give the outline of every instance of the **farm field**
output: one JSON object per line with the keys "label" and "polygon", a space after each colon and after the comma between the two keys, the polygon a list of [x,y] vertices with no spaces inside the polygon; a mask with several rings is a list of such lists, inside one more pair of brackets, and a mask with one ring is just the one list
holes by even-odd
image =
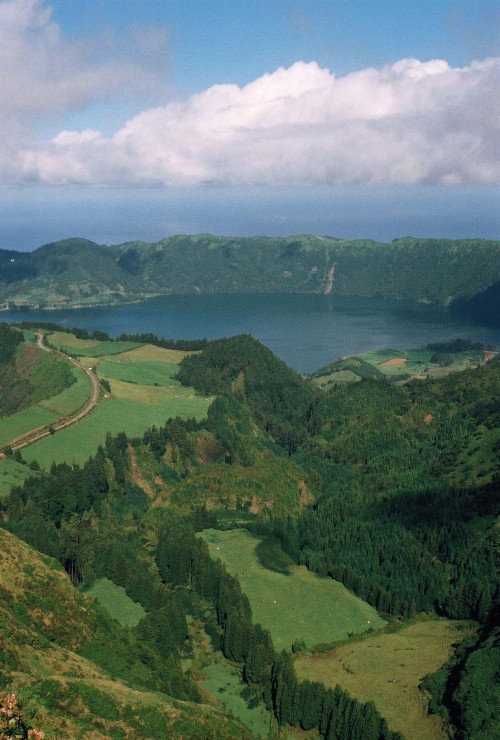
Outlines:
{"label": "farm field", "polygon": [[449,364],[444,365],[432,360],[435,351],[424,348],[393,350],[391,349],[372,351],[359,355],[361,359],[372,365],[389,378],[405,374],[412,377],[424,374],[430,377],[441,377],[450,373],[462,370],[473,365],[484,362],[483,352],[478,350],[466,350],[450,354]]}
{"label": "farm field", "polygon": [[142,605],[132,600],[126,593],[124,588],[117,585],[107,578],[98,578],[89,588],[84,591],[85,594],[95,599],[107,610],[109,614],[123,626],[127,626],[132,627],[136,626],[146,613]]}
{"label": "farm field", "polygon": [[77,410],[85,404],[89,397],[90,393],[90,382],[86,374],[82,369],[72,366],[72,372],[77,381],[56,395],[39,402],[39,405],[53,412],[59,416],[66,416]]}
{"label": "farm field", "polygon": [[[85,366],[92,366],[100,379],[105,379],[110,383],[111,393],[106,393],[91,413],[77,423],[58,433],[45,438],[24,449],[23,456],[27,461],[38,460],[42,467],[48,467],[53,461],[82,464],[96,452],[98,444],[104,444],[107,433],[115,434],[126,431],[129,437],[141,436],[148,427],[164,425],[167,418],[176,416],[200,419],[205,417],[212,399],[197,396],[192,388],[182,386],[170,376],[178,370],[178,363],[186,353],[163,349],[149,345],[136,345],[121,354],[107,355],[91,357],[79,356],[79,361]],[[69,413],[70,402],[78,401],[76,408],[82,405],[89,394],[89,382],[84,372],[80,369],[78,382],[55,397],[43,402],[43,413],[48,414],[50,408]],[[27,425],[22,431],[33,428],[32,417],[28,414],[23,420]],[[73,336],[74,344],[88,344],[90,340],[77,340]],[[57,416],[53,414],[43,424],[54,420]],[[93,343],[108,346],[110,342]],[[128,346],[133,343],[114,343]],[[65,337],[73,335],[58,335]]]}
{"label": "farm field", "polygon": [[121,363],[129,363],[139,361],[153,361],[170,362],[178,365],[185,356],[195,354],[197,352],[169,349],[150,344],[143,344],[122,354],[121,358],[115,358]]}
{"label": "farm field", "polygon": [[298,678],[319,681],[332,688],[337,684],[356,698],[364,702],[372,700],[381,714],[386,718],[390,729],[402,732],[407,740],[427,740],[447,737],[439,717],[427,714],[427,700],[418,687],[422,677],[438,670],[450,656],[453,644],[464,639],[472,632],[467,623],[454,622],[443,619],[438,621],[427,621],[413,624],[397,632],[365,636],[357,642],[347,644],[327,653],[309,656],[300,656],[295,663]]}
{"label": "farm field", "polygon": [[307,648],[347,638],[349,632],[356,634],[381,627],[386,623],[378,616],[375,609],[346,589],[341,583],[328,578],[321,578],[313,574],[303,566],[290,566],[289,575],[264,568],[255,552],[260,540],[244,529],[224,531],[208,529],[201,533],[208,543],[211,556],[222,560],[231,574],[237,576],[243,591],[249,598],[253,615],[253,621],[270,630],[276,650],[290,649],[295,640],[304,641]]}
{"label": "farm field", "polygon": [[72,334],[64,332],[55,332],[49,334],[48,339],[50,345],[70,355],[78,356],[95,357],[118,354],[140,347],[142,343],[113,341],[83,340],[76,337]]}
{"label": "farm field", "polygon": [[109,379],[119,380],[131,383],[137,383],[145,385],[158,385],[162,386],[175,384],[180,385],[178,381],[173,380],[172,376],[176,374],[179,368],[177,364],[170,362],[159,362],[154,360],[118,361],[110,359],[106,359],[99,363],[98,368],[99,374]]}
{"label": "farm field", "polygon": [[[344,358],[321,369],[312,375],[313,382],[324,390],[328,390],[332,385],[356,382],[365,377],[385,378],[397,382],[405,382],[412,378],[437,378],[481,364],[485,363],[485,354],[480,350],[467,350],[448,353],[446,361],[433,359],[436,353],[432,350],[424,348],[414,349],[387,349],[368,351],[358,355]],[[498,352],[490,352],[491,358]]]}
{"label": "farm field", "polygon": [[349,369],[344,369],[329,374],[316,379],[315,381],[318,386],[323,389],[326,390],[334,384],[341,384],[357,382],[361,381],[361,377]]}
{"label": "farm field", "polygon": [[0,447],[7,444],[26,432],[43,425],[49,424],[57,419],[59,414],[53,412],[39,404],[35,405],[0,420]]}
{"label": "farm field", "polygon": [[[194,396],[194,391],[190,390],[193,398],[189,398],[189,389],[181,388],[184,393],[177,396],[169,392],[162,399],[158,394],[156,406],[147,401],[145,392],[142,400],[130,400],[120,397],[103,399],[93,411],[82,420],[59,433],[45,438],[23,450],[23,457],[29,461],[37,459],[42,467],[49,466],[52,461],[82,464],[96,452],[98,445],[104,443],[108,431],[114,435],[125,430],[129,437],[142,436],[145,430],[153,425],[163,425],[167,418],[174,416],[202,418],[206,415],[211,399]],[[139,393],[145,387],[128,384]]]}

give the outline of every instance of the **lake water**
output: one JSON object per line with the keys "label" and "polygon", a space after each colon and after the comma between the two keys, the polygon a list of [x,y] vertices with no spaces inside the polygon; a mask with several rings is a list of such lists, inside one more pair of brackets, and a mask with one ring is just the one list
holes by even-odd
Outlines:
{"label": "lake water", "polygon": [[0,313],[0,321],[44,320],[91,330],[100,329],[114,337],[123,332],[129,333],[152,332],[160,336],[174,339],[215,338],[249,332],[269,347],[288,364],[303,373],[310,372],[342,357],[377,348],[393,348],[416,347],[432,342],[460,337],[495,345],[500,344],[500,328],[487,327],[467,320],[444,308],[418,305],[381,299],[367,299],[312,294],[262,295],[181,295],[157,297],[141,303],[122,306],[50,311],[21,311]]}

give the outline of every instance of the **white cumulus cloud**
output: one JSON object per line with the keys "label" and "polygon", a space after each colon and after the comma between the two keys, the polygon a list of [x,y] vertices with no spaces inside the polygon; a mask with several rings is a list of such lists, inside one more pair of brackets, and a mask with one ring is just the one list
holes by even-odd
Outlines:
{"label": "white cumulus cloud", "polygon": [[[141,112],[108,137],[89,127],[81,131],[62,130],[52,140],[43,140],[41,122],[59,116],[100,100],[113,100],[127,89],[156,88],[156,100],[165,100],[157,65],[137,62],[133,53],[126,56],[113,47],[97,54],[95,41],[65,41],[44,0],[0,0],[0,182],[73,183],[133,186],[187,186],[204,184],[269,185],[349,183],[490,183],[500,180],[498,123],[500,119],[498,87],[500,59],[490,58],[456,69],[443,60],[403,59],[380,69],[368,68],[341,77],[313,62],[300,62],[264,75],[242,87],[231,84],[216,85],[181,102],[176,101]],[[161,40],[151,34],[151,49],[161,49]]]}
{"label": "white cumulus cloud", "polygon": [[499,179],[498,138],[499,104],[498,90],[500,59],[487,59],[463,68],[452,68],[442,59],[425,62],[406,58],[381,69],[365,69],[340,78],[315,63],[298,62],[291,67],[265,75],[241,88],[235,85],[217,85],[186,100],[143,112],[129,121],[109,139],[92,132],[63,132],[56,138],[23,151],[23,172],[28,178],[51,183],[81,182],[106,184],[193,185],[208,183],[233,184],[294,184],[348,182],[371,183],[441,183],[492,182]]}
{"label": "white cumulus cloud", "polygon": [[60,117],[106,100],[152,100],[165,91],[166,37],[161,29],[135,28],[124,38],[118,38],[107,32],[93,37],[67,40],[52,16],[52,7],[43,0],[2,0],[0,4],[0,183],[19,179],[19,152],[33,139],[35,130],[54,124]]}

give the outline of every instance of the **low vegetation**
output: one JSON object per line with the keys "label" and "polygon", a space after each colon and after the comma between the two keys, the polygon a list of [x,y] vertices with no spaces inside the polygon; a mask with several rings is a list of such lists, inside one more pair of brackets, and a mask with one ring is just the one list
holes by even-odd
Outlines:
{"label": "low vegetation", "polygon": [[117,620],[124,627],[134,627],[147,615],[141,604],[133,601],[126,593],[124,588],[115,584],[107,578],[99,578],[84,590],[85,594],[99,602],[113,618]]}
{"label": "low vegetation", "polygon": [[294,644],[309,650],[322,643],[331,643],[368,630],[376,630],[385,624],[374,609],[351,593],[341,584],[331,579],[314,576],[304,567],[298,567],[288,558],[288,572],[283,572],[283,559],[278,560],[277,567],[273,567],[273,561],[267,563],[271,568],[262,566],[257,550],[260,540],[244,529],[225,531],[210,529],[202,532],[202,536],[208,541],[211,558],[221,558],[230,574],[238,578],[244,593],[248,596],[254,620],[270,631],[276,648],[291,650]]}
{"label": "low vegetation", "polygon": [[471,341],[458,339],[447,342],[436,343],[420,349],[380,350],[367,352],[355,357],[344,358],[312,373],[309,377],[324,391],[335,385],[358,381],[364,378],[381,379],[385,378],[393,382],[407,382],[413,379],[440,378],[450,373],[484,365],[498,354],[498,350]]}
{"label": "low vegetation", "polygon": [[70,387],[76,380],[71,368],[66,362],[23,342],[23,333],[19,330],[8,325],[0,323],[0,371],[2,375],[2,382],[0,386],[0,417],[7,417],[24,410],[44,399],[57,395],[65,389]]}
{"label": "low vegetation", "polygon": [[441,718],[428,714],[428,699],[419,688],[422,678],[445,664],[452,653],[454,644],[463,640],[475,630],[473,624],[442,620],[438,621],[421,621],[391,632],[375,634],[339,647],[332,651],[316,655],[300,655],[295,662],[298,677],[303,680],[317,680],[334,689],[337,684],[361,701],[371,700],[386,719],[391,729],[402,733],[407,740],[425,740],[430,737],[435,738],[446,737]]}
{"label": "low vegetation", "polygon": [[[29,709],[40,713],[39,726],[67,736],[101,732],[104,736],[191,737],[201,723],[208,736],[246,736],[244,725],[202,702],[204,679],[216,693],[236,696],[246,725],[241,700],[263,703],[273,718],[268,732],[289,728],[339,740],[394,740],[400,737],[394,714],[413,717],[419,728],[448,726],[457,736],[479,740],[494,734],[495,696],[488,688],[495,671],[499,594],[494,524],[498,515],[500,362],[493,358],[479,368],[397,385],[378,375],[322,392],[290,370],[254,339],[245,336],[209,343],[196,354],[184,355],[174,384],[143,384],[110,375],[135,372],[134,363],[162,362],[157,353],[173,351],[159,345],[90,358],[100,380],[110,384],[91,418],[102,421],[78,437],[85,420],[48,440],[72,448],[82,444],[81,462],[62,461],[32,474],[0,500],[1,569],[0,646],[6,657],[0,688],[18,694]],[[163,392],[171,405],[159,409],[171,418],[175,393],[183,403],[205,403],[205,414],[163,419],[150,426]],[[201,676],[197,640],[209,641],[216,667]],[[130,623],[124,628],[103,606],[79,592],[97,586],[100,598]],[[328,688],[322,664],[332,673],[340,661],[342,685]],[[420,680],[437,721],[425,717],[416,685]],[[449,620],[476,620],[478,633],[457,629]],[[84,446],[89,434],[100,444],[92,453]],[[117,417],[124,425],[116,434],[108,432]],[[22,454],[6,461],[24,469]],[[357,688],[345,689],[355,675]]]}
{"label": "low vegetation", "polygon": [[[80,338],[71,333],[56,332],[49,335],[49,343],[72,355],[77,356],[84,367],[93,367],[102,383],[106,383],[109,390],[103,393],[100,403],[89,415],[60,434],[48,436],[25,449],[23,454],[28,463],[36,460],[46,467],[54,462],[82,463],[95,453],[98,445],[103,443],[108,432],[116,434],[125,430],[131,436],[140,436],[150,426],[163,424],[169,416],[204,418],[212,398],[197,396],[192,388],[183,387],[173,376],[179,371],[179,363],[188,353],[132,342]],[[38,407],[32,407],[8,418],[0,431],[0,444],[7,444],[26,431],[51,422],[80,408],[89,397],[89,381],[82,369],[71,367],[61,359],[56,362],[69,368],[74,377],[74,384],[56,395],[39,402]],[[93,356],[86,355],[92,349]]]}

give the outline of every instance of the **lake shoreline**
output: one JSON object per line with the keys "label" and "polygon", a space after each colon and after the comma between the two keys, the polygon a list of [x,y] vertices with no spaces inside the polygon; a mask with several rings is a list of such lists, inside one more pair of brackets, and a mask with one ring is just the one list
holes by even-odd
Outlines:
{"label": "lake shoreline", "polygon": [[213,339],[247,333],[258,339],[289,365],[301,373],[308,373],[346,356],[357,355],[374,348],[391,348],[420,347],[432,342],[461,338],[481,341],[488,345],[500,345],[500,328],[490,327],[456,314],[449,308],[381,298],[355,298],[334,294],[296,294],[246,293],[176,294],[157,296],[133,303],[77,308],[62,307],[52,311],[23,309],[2,312],[1,319],[10,323],[52,320],[64,326],[77,326],[91,331],[102,330],[115,337],[122,333],[134,334],[148,332],[170,339]]}

